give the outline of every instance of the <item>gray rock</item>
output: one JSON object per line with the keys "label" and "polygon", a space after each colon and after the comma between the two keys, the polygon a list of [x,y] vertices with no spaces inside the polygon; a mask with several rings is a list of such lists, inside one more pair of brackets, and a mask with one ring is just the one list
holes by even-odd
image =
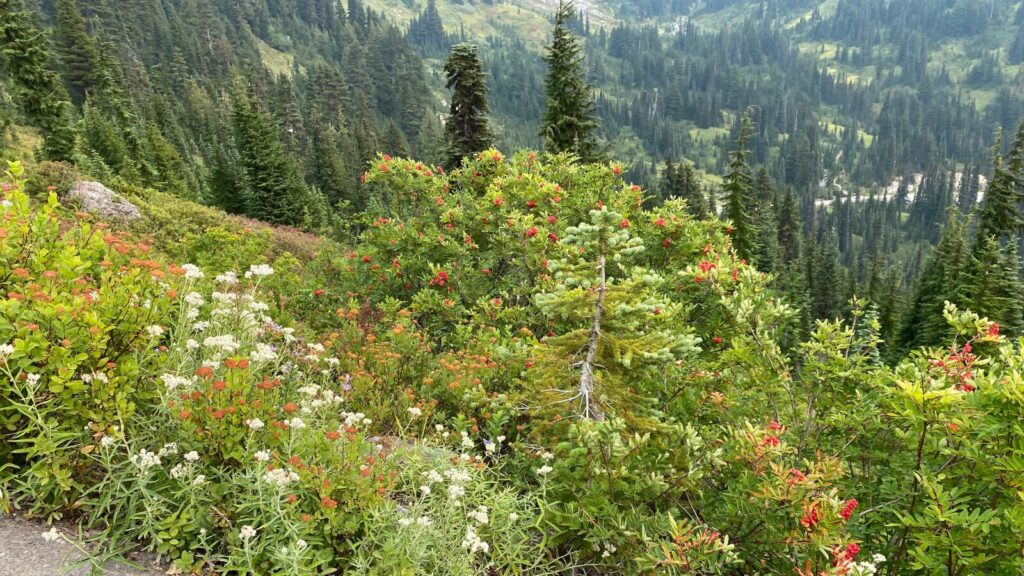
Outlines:
{"label": "gray rock", "polygon": [[66,200],[86,211],[104,218],[123,220],[137,220],[143,216],[136,206],[100,183],[87,181],[79,181],[69,190],[65,197]]}

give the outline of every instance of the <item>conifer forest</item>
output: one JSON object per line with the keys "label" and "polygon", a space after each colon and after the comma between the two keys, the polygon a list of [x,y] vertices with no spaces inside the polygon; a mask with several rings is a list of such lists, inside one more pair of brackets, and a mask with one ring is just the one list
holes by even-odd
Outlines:
{"label": "conifer forest", "polygon": [[1024,576],[1024,1],[1020,0],[0,0],[0,575],[37,575],[46,554],[18,555],[13,529],[26,526],[39,549],[71,550],[80,573],[205,575],[530,576],[679,575],[706,576]]}

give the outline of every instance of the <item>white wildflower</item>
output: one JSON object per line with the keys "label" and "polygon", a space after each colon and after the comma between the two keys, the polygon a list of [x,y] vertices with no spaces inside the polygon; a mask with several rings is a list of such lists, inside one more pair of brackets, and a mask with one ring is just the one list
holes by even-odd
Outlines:
{"label": "white wildflower", "polygon": [[193,382],[190,378],[183,377],[172,374],[166,373],[161,376],[161,380],[168,391],[172,391],[180,387],[189,387]]}
{"label": "white wildflower", "polygon": [[101,447],[108,447],[114,444],[116,440],[111,436],[104,436],[100,441]]}
{"label": "white wildflower", "polygon": [[277,358],[277,354],[273,346],[263,343],[257,343],[254,350],[249,357],[255,362],[269,362],[274,360]]}
{"label": "white wildflower", "polygon": [[430,470],[429,472],[425,472],[424,475],[429,481],[436,483],[443,481],[443,477],[435,470]]}
{"label": "white wildflower", "polygon": [[536,473],[541,476],[547,475],[548,474],[553,471],[552,467],[548,465],[543,465],[543,466],[537,469],[536,468]]}
{"label": "white wildflower", "polygon": [[54,542],[61,539],[61,535],[56,527],[52,527],[49,531],[42,533],[42,538],[49,542]]}
{"label": "white wildflower", "polygon": [[193,324],[192,329],[197,332],[203,332],[209,327],[210,323],[207,321],[201,321]]}
{"label": "white wildflower", "polygon": [[164,445],[159,451],[157,455],[162,458],[168,455],[178,454],[178,445],[173,442]]}
{"label": "white wildflower", "polygon": [[188,339],[186,342],[186,348],[191,351],[199,350],[200,346],[199,342],[193,339]]}
{"label": "white wildflower", "polygon": [[179,266],[184,270],[186,279],[200,279],[204,277],[204,273],[202,271],[199,267],[195,265],[190,263],[186,263]]}
{"label": "white wildflower", "polygon": [[205,301],[203,297],[200,293],[194,291],[187,293],[184,297],[184,302],[189,305],[195,307],[199,307],[204,305]]}
{"label": "white wildflower", "polygon": [[184,459],[189,462],[194,462],[199,461],[200,457],[197,451],[191,451],[183,455]]}
{"label": "white wildflower", "polygon": [[215,277],[216,282],[222,284],[230,286],[231,285],[237,284],[238,280],[237,275],[234,271],[227,271]]}
{"label": "white wildflower", "polygon": [[467,527],[466,535],[461,544],[463,548],[474,554],[481,551],[485,553],[489,553],[489,544],[481,540],[471,525]]}
{"label": "white wildflower", "polygon": [[451,485],[448,489],[449,498],[453,500],[457,500],[465,495],[465,488],[461,485]]}
{"label": "white wildflower", "polygon": [[162,336],[165,332],[164,328],[158,325],[151,325],[146,328],[146,331],[150,337],[156,338]]}
{"label": "white wildflower", "polygon": [[281,487],[287,486],[289,483],[297,481],[300,479],[297,473],[287,469],[280,468],[268,471],[264,475],[264,482]]}
{"label": "white wildflower", "polygon": [[518,521],[519,517],[518,513],[513,512],[509,514],[509,521],[514,522]]}
{"label": "white wildflower", "polygon": [[141,449],[139,453],[131,456],[129,460],[142,471],[145,471],[155,466],[159,466],[161,463],[160,457],[156,454],[145,449]]}
{"label": "white wildflower", "polygon": [[180,479],[187,475],[188,469],[186,465],[181,462],[173,467],[170,471],[170,476],[174,479]]}
{"label": "white wildflower", "polygon": [[203,485],[206,481],[206,476],[201,474],[195,477],[192,482],[192,485],[197,487]]}
{"label": "white wildflower", "polygon": [[265,424],[261,419],[257,418],[253,418],[245,421],[245,423],[251,430],[256,431],[260,430],[260,429],[264,428]]}
{"label": "white wildflower", "polygon": [[259,462],[266,462],[270,460],[271,455],[269,450],[263,450],[257,451],[254,455],[254,459]]}
{"label": "white wildflower", "polygon": [[485,506],[480,506],[474,511],[469,513],[466,517],[473,519],[478,523],[482,525],[488,524],[489,519],[488,512],[488,508]]}
{"label": "white wildflower", "polygon": [[420,490],[424,496],[426,496],[431,494],[431,489],[429,485],[420,485]]}
{"label": "white wildflower", "polygon": [[284,423],[291,428],[296,429],[302,429],[306,427],[305,422],[301,419],[297,417],[290,419]]}
{"label": "white wildflower", "polygon": [[13,354],[14,350],[13,345],[9,344],[0,345],[0,358],[5,358]]}
{"label": "white wildflower", "polygon": [[420,526],[424,527],[428,527],[433,524],[432,520],[426,516],[422,516],[416,519],[416,523]]}
{"label": "white wildflower", "polygon": [[270,266],[266,264],[261,264],[259,265],[254,265],[250,266],[249,270],[245,273],[245,277],[248,278],[265,276],[269,276],[274,274],[274,269]]}
{"label": "white wildflower", "polygon": [[411,407],[410,406],[407,410],[412,417],[413,419],[420,417],[422,414],[422,410],[419,408],[415,406]]}
{"label": "white wildflower", "polygon": [[38,384],[41,378],[41,374],[33,373],[28,375],[27,373],[26,378],[30,385],[34,385]]}
{"label": "white wildflower", "polygon": [[413,520],[409,518],[405,517],[398,519],[398,524],[403,527],[407,527],[411,525],[413,522]]}
{"label": "white wildflower", "polygon": [[240,529],[239,536],[243,541],[247,541],[253,538],[257,535],[256,529],[250,525],[245,525]]}

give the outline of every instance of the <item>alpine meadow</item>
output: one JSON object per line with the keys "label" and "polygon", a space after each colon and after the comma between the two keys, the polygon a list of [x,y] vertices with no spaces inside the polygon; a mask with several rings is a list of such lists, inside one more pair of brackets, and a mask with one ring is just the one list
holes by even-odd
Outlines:
{"label": "alpine meadow", "polygon": [[1024,0],[0,0],[0,576],[114,575],[275,576],[1024,576]]}

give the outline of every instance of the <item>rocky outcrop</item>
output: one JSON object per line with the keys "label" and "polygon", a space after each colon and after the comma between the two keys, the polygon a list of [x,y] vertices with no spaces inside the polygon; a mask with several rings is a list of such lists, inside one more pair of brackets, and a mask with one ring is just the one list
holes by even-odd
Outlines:
{"label": "rocky outcrop", "polygon": [[136,206],[99,182],[79,181],[71,187],[65,197],[65,201],[83,210],[97,215],[103,218],[123,220],[137,220],[143,216]]}

